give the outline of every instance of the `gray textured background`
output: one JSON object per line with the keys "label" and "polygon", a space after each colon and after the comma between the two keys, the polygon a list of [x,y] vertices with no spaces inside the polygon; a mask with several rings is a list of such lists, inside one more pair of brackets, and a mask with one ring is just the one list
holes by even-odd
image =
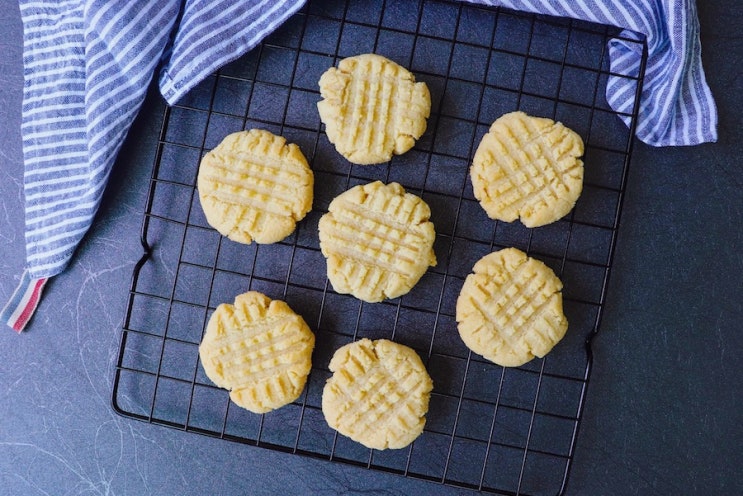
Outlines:
{"label": "gray textured background", "polygon": [[[743,488],[743,414],[740,409],[743,337],[743,188],[740,159],[743,154],[743,80],[740,67],[743,62],[743,14],[735,1],[710,0],[699,4],[704,66],[720,111],[720,142],[691,148],[654,149],[638,143],[633,157],[602,330],[594,344],[595,361],[567,494],[739,494]],[[132,266],[140,254],[138,232],[157,130],[157,99],[152,99],[132,130],[115,169],[96,222],[66,273],[52,280],[30,331],[19,336],[8,329],[0,333],[0,495],[71,494],[145,495],[150,494],[352,494],[364,492],[395,494],[461,494],[457,489],[249,447],[126,420],[115,415],[109,407],[112,376]],[[7,301],[23,268],[22,191],[22,158],[19,128],[22,84],[22,30],[16,2],[0,0],[0,245],[0,300]]]}

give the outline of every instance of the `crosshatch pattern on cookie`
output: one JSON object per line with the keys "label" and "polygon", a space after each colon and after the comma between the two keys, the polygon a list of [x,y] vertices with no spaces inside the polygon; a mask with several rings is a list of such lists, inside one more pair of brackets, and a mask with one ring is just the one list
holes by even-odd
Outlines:
{"label": "crosshatch pattern on cookie", "polygon": [[412,349],[388,340],[375,340],[363,339],[336,350],[328,366],[334,374],[327,382],[323,391],[322,410],[329,425],[341,433],[370,448],[383,449],[400,449],[410,444],[422,431],[425,424],[425,414],[428,410],[429,397],[433,383],[418,355]]}
{"label": "crosshatch pattern on cookie", "polygon": [[393,154],[402,154],[409,150],[425,130],[431,106],[430,93],[425,83],[415,82],[415,77],[408,70],[386,58],[375,54],[365,54],[343,59],[337,68],[329,68],[320,79],[320,91],[323,98],[317,106],[329,139],[340,153],[350,161],[357,164],[375,164],[389,161]]}
{"label": "crosshatch pattern on cookie", "polygon": [[520,366],[537,356],[541,357],[548,353],[564,335],[568,326],[562,308],[561,282],[547,266],[514,248],[508,248],[490,254],[479,260],[465,282],[457,302],[457,317],[459,333],[470,349],[501,366]]}
{"label": "crosshatch pattern on cookie", "polygon": [[584,145],[580,136],[560,123],[544,118],[530,116],[522,112],[511,112],[497,119],[483,138],[475,154],[471,170],[471,177],[475,195],[491,218],[509,222],[519,219],[528,227],[538,227],[555,221],[564,216],[572,209],[582,190],[583,180],[583,163],[579,157],[583,155]]}
{"label": "crosshatch pattern on cookie", "polygon": [[319,224],[320,246],[327,259],[329,279],[337,293],[350,293],[364,301],[377,302],[387,298],[394,298],[408,292],[420,278],[429,266],[437,264],[432,246],[435,236],[433,224],[429,220],[431,212],[427,204],[417,196],[408,193],[397,183],[385,184],[377,182],[357,186],[341,194],[331,202],[328,213],[321,218]]}
{"label": "crosshatch pattern on cookie", "polygon": [[285,139],[264,130],[254,129],[246,132],[230,134],[202,159],[198,177],[199,198],[208,222],[221,233],[233,240],[248,244],[254,241],[261,243],[271,243],[281,240],[293,231],[297,221],[301,220],[311,208],[313,193],[313,175],[301,150],[294,144],[287,144]]}
{"label": "crosshatch pattern on cookie", "polygon": [[234,304],[221,304],[211,316],[203,339],[199,348],[201,362],[207,375],[216,385],[230,390],[230,397],[236,404],[256,413],[265,413],[294,401],[303,390],[311,365],[310,357],[314,346],[314,335],[301,317],[294,313],[284,301],[273,300],[260,293],[253,291],[236,296]]}

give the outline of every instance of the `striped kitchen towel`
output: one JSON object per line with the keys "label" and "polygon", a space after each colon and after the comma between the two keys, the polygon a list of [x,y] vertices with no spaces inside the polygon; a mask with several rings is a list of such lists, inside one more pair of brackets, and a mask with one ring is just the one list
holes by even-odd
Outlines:
{"label": "striped kitchen towel", "polygon": [[[648,44],[648,58],[636,134],[643,142],[656,146],[692,145],[717,140],[717,112],[711,92],[706,82],[701,59],[701,48],[696,2],[690,0],[469,0],[475,3],[483,3],[536,13],[572,18],[619,27],[645,36]],[[608,46],[612,72],[619,74],[637,74],[642,54],[637,52],[637,44],[628,45],[619,40],[612,40]],[[609,78],[606,89],[607,101],[618,112],[632,113],[632,89],[625,78]]]}
{"label": "striped kitchen towel", "polygon": [[[22,123],[27,265],[17,290],[0,315],[1,319],[20,332],[36,309],[45,280],[64,270],[97,211],[113,163],[158,66],[160,91],[170,105],[219,67],[247,52],[303,5],[301,0],[19,0],[24,29],[24,86]],[[698,19],[694,0],[467,0],[478,3],[615,25],[647,37],[649,53],[637,131],[638,138],[652,145],[689,145],[716,140],[717,112],[702,69]],[[642,54],[620,40],[612,40],[609,50],[613,71],[624,74],[639,66]],[[630,112],[633,92],[624,78],[610,78],[606,87],[608,103],[617,111]]]}

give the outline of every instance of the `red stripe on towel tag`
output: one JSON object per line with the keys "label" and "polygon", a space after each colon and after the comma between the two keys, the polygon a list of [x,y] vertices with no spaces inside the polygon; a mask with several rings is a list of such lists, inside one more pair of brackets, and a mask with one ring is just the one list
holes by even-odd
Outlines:
{"label": "red stripe on towel tag", "polygon": [[3,319],[11,328],[20,333],[25,327],[33,315],[41,298],[41,295],[48,278],[32,279],[25,273],[22,278],[20,284],[6,306],[0,313]]}

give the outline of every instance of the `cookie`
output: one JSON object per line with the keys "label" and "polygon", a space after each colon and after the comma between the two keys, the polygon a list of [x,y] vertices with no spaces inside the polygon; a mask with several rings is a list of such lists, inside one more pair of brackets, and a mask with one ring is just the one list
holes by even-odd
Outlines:
{"label": "cookie", "polygon": [[313,199],[313,174],[298,145],[286,143],[284,138],[264,130],[252,129],[227,135],[220,144],[205,155],[201,161],[197,183],[200,201],[208,223],[223,235],[234,241],[249,244],[253,241],[260,243],[273,243],[281,240],[293,232],[297,223],[310,211]]}
{"label": "cookie", "polygon": [[550,268],[515,248],[507,248],[486,255],[474,265],[473,273],[467,276],[458,298],[456,306],[456,317],[459,333],[464,342],[472,351],[501,366],[513,367],[522,365],[535,357],[544,357],[565,334],[568,326],[562,307],[562,283]]}
{"label": "cookie", "polygon": [[199,349],[200,358],[206,374],[217,386],[230,390],[230,397],[234,403],[254,413],[264,413],[288,404],[298,398],[302,391],[311,368],[311,358],[315,337],[301,316],[295,314],[285,302],[271,299],[261,293],[250,291],[236,297],[234,304],[220,304],[210,318]]}
{"label": "cookie", "polygon": [[363,339],[337,349],[328,366],[333,374],[327,381],[322,394],[322,410],[329,427],[369,448],[381,450],[403,448],[415,440],[423,430],[433,383],[417,353],[410,348],[387,340],[375,340]]}
{"label": "cookie", "polygon": [[522,112],[513,112],[504,115],[495,121],[483,138],[474,156],[470,172],[474,194],[490,218],[510,222],[519,219],[527,227],[536,227],[545,225],[560,219],[570,212],[582,191],[584,170],[581,158],[584,150],[583,141],[579,135],[562,124],[546,118],[532,117]]}
{"label": "cookie", "polygon": [[341,60],[337,68],[330,68],[321,76],[319,83],[322,99],[317,105],[321,119],[325,126],[328,139],[346,159],[355,164],[374,164],[388,162],[394,154],[401,154],[409,150],[425,131],[431,105],[429,91],[425,83],[415,81],[413,74],[393,61],[376,54],[364,54]]}
{"label": "cookie", "polygon": [[418,196],[408,193],[397,183],[386,184],[377,181],[372,183],[356,186],[339,195],[330,203],[329,210],[319,221],[319,237],[322,254],[327,258],[327,276],[336,292],[351,295],[368,302],[379,302],[386,298],[394,298],[405,294],[418,282],[429,266],[435,266],[436,258],[433,249],[435,234],[433,223],[429,221],[431,212],[429,206]]}

